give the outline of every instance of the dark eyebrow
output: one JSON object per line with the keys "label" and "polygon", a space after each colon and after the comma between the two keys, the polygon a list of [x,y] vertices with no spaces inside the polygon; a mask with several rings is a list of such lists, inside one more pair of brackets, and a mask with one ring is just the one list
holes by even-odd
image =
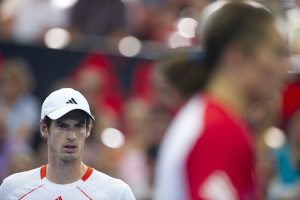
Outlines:
{"label": "dark eyebrow", "polygon": [[77,123],[75,124],[81,124],[79,125],[84,124],[85,124],[86,121],[84,120],[82,120]]}
{"label": "dark eyebrow", "polygon": [[55,120],[55,123],[59,125],[63,124],[67,124],[61,120]]}

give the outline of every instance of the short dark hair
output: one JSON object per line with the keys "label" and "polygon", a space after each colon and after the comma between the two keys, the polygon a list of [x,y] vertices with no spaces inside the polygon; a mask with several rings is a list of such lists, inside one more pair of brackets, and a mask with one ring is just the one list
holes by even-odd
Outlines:
{"label": "short dark hair", "polygon": [[51,124],[52,124],[53,120],[47,116],[45,116],[44,120],[43,120],[47,127],[50,128]]}
{"label": "short dark hair", "polygon": [[[46,116],[45,117],[43,120],[47,127],[50,128],[51,125],[54,120],[53,121],[50,117]],[[93,120],[92,119],[88,114],[84,112],[84,117],[85,115],[84,119],[85,117],[86,126],[87,126],[91,123],[92,123]]]}

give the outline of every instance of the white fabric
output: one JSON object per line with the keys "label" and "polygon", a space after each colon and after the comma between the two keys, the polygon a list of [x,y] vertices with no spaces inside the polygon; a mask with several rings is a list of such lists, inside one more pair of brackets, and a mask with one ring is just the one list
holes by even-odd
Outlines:
{"label": "white fabric", "polygon": [[167,132],[160,148],[159,156],[155,176],[155,183],[154,200],[183,200],[188,199],[188,194],[186,190],[186,174],[184,174],[185,169],[184,168],[187,154],[191,149],[202,131],[203,127],[203,120],[206,104],[201,100],[199,96],[195,96],[181,109],[173,121]]}
{"label": "white fabric", "polygon": [[206,179],[203,185],[199,190],[199,196],[206,198],[204,199],[219,200],[238,200],[238,195],[230,179],[225,172],[221,171],[215,171]]}
{"label": "white fabric", "polygon": [[59,118],[66,114],[67,113],[73,110],[78,109],[85,111],[88,114],[94,119],[93,115],[91,113],[88,102],[87,101],[83,95],[79,92],[71,88],[62,88],[51,93],[45,100],[42,106],[41,115],[41,119],[44,119],[45,116],[47,116],[54,120]]}
{"label": "white fabric", "polygon": [[[40,173],[40,168],[29,171],[23,172],[12,175],[5,179],[0,188],[0,200],[14,200],[18,199],[27,200],[53,200],[57,199],[68,200],[83,200],[87,199],[100,200],[135,200],[135,198],[127,184],[126,184],[120,180],[110,177],[98,171],[94,170],[89,178],[85,181],[81,180],[81,179],[73,183],[61,185],[50,182],[46,177],[41,180]],[[28,194],[25,196],[23,195]]]}

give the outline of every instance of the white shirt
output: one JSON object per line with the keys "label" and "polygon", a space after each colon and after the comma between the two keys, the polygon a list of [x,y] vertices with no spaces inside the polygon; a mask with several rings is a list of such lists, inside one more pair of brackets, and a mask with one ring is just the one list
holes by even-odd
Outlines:
{"label": "white shirt", "polygon": [[28,171],[14,174],[5,179],[0,187],[0,199],[3,200],[52,200],[101,200],[135,200],[135,199],[128,185],[122,181],[111,177],[91,168],[89,168],[81,179],[75,182],[68,184],[56,184],[49,181],[46,176],[46,165],[42,166],[42,167]]}

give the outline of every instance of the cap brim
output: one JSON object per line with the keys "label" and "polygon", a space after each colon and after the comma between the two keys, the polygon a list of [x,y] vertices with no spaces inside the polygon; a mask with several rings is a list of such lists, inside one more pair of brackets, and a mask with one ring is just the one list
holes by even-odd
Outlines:
{"label": "cap brim", "polygon": [[64,107],[48,114],[47,115],[50,119],[55,120],[60,118],[69,112],[73,110],[81,110],[88,114],[93,120],[95,120],[94,116],[90,113],[80,107],[76,105],[69,105],[71,106]]}

